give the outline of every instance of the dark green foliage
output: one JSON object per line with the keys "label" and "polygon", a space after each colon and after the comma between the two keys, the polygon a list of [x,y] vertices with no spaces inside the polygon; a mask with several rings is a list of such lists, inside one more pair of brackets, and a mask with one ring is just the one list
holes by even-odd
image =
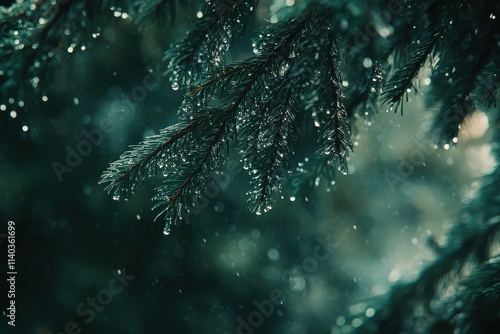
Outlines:
{"label": "dark green foliage", "polygon": [[135,20],[139,22],[147,21],[145,20],[150,17],[158,21],[161,25],[167,19],[174,22],[176,14],[177,7],[181,5],[185,7],[192,7],[198,1],[192,0],[151,0],[149,1],[132,1],[128,5],[127,9],[131,10]]}
{"label": "dark green foliage", "polygon": [[304,162],[299,162],[295,172],[293,174],[291,180],[291,196],[300,198],[306,197],[323,181],[329,187],[335,185],[335,169],[331,166],[331,161],[328,156],[319,157],[315,156],[312,158],[305,158]]}
{"label": "dark green foliage", "polygon": [[[484,261],[488,261],[490,252],[497,243],[496,237],[500,231],[500,222],[495,222],[488,226],[475,226],[472,222],[467,224],[458,224],[450,234],[450,240],[449,244],[440,249],[434,262],[422,271],[418,279],[411,283],[395,286],[381,305],[377,305],[378,312],[361,327],[355,333],[376,333],[385,332],[398,333],[404,331],[409,331],[419,326],[418,323],[425,324],[425,330],[429,330],[429,333],[447,333],[447,331],[437,331],[436,328],[443,325],[445,321],[437,315],[446,311],[450,313],[449,289],[462,282],[473,281],[476,276],[466,276],[485,265]],[[462,312],[464,316],[470,316],[471,310],[466,308],[470,305],[460,305],[459,310],[453,312]],[[447,328],[460,327],[463,325],[455,323],[456,319],[447,319]],[[488,324],[482,324],[483,328],[488,328]],[[433,331],[426,327],[434,328]]]}
{"label": "dark green foliage", "polygon": [[174,45],[170,50],[166,52],[164,60],[168,65],[167,75],[169,75],[174,89],[187,86],[193,81],[199,80],[206,72],[214,70],[222,65],[225,61],[228,54],[229,48],[234,38],[239,37],[244,33],[246,23],[257,4],[257,0],[240,0],[231,6],[220,0],[215,0],[207,3],[204,10],[199,12],[202,16],[196,23],[194,27],[189,31],[184,39]]}
{"label": "dark green foliage", "polygon": [[[457,137],[459,127],[463,122],[465,118],[478,108],[493,104],[493,93],[484,91],[495,89],[499,81],[497,74],[499,69],[497,65],[500,51],[500,34],[499,36],[500,26],[498,18],[492,19],[500,14],[500,6],[498,2],[493,2],[483,5],[479,2],[471,2],[460,11],[453,23],[451,32],[444,37],[444,48],[439,55],[439,60],[431,77],[432,93],[428,101],[429,107],[437,106],[438,112],[434,119],[432,130],[438,139],[445,143],[451,143],[452,139]],[[463,73],[457,74],[458,69],[464,69]],[[463,54],[463,57],[456,57],[455,54]]]}
{"label": "dark green foliage", "polygon": [[[154,206],[165,219],[165,234],[169,233],[171,225],[198,210],[195,204],[220,171],[231,150],[235,148],[251,178],[247,194],[250,210],[258,214],[268,211],[283,190],[291,173],[291,196],[303,197],[321,182],[334,185],[336,169],[347,175],[353,122],[357,118],[374,118],[378,109],[380,99],[403,114],[403,99],[418,88],[422,67],[431,70],[426,101],[428,108],[434,110],[430,133],[438,144],[454,144],[467,116],[479,109],[487,111],[496,133],[492,140],[495,157],[500,160],[500,138],[497,94],[500,82],[500,1],[402,0],[396,17],[385,21],[374,13],[386,7],[386,2],[302,1],[303,10],[288,8],[275,14],[279,21],[259,30],[253,42],[254,55],[233,63],[230,56],[231,46],[245,31],[256,10],[258,1],[129,1],[125,3],[109,1],[74,1],[59,5],[48,1],[18,3],[0,13],[0,83],[3,95],[8,96],[14,91],[38,87],[38,81],[58,58],[83,46],[87,29],[101,8],[127,11],[142,28],[149,18],[161,22],[174,19],[178,5],[182,4],[198,17],[186,36],[165,52],[166,73],[175,88],[183,92],[179,123],[168,127],[128,150],[103,173],[101,181],[114,199],[128,199],[146,179],[160,176],[163,181],[156,189]],[[415,280],[395,286],[385,298],[371,300],[377,312],[360,327],[345,329],[360,333],[489,333],[499,326],[500,268],[497,251],[500,226],[500,171],[498,167],[486,177],[475,200],[465,206],[458,221],[449,232],[447,242],[441,246],[434,242],[436,257]],[[354,31],[366,26],[368,20],[375,31],[361,46]]]}
{"label": "dark green foliage", "polygon": [[[154,169],[155,157],[161,154],[166,168],[172,165],[178,170],[174,173],[163,171],[167,179],[162,187],[158,187],[157,206],[166,206],[167,229],[177,218],[182,219],[183,211],[193,210],[194,197],[202,191],[226,154],[220,147],[227,145],[227,139],[234,139],[244,164],[252,177],[251,188],[248,193],[251,211],[258,213],[270,209],[276,193],[282,189],[294,150],[294,143],[299,135],[299,124],[307,122],[314,123],[320,127],[318,155],[328,157],[328,167],[338,161],[340,170],[347,174],[347,151],[352,148],[350,137],[350,125],[343,101],[339,68],[340,58],[335,44],[337,40],[331,30],[333,14],[328,7],[317,6],[310,8],[298,17],[271,26],[261,32],[254,45],[257,56],[233,64],[217,67],[203,62],[204,69],[210,71],[207,77],[193,84],[185,99],[181,111],[187,123],[173,127],[161,135],[165,142],[161,142],[158,136],[138,147],[134,147],[110,167],[103,177],[102,182],[110,184],[107,189],[114,192],[118,186],[120,194],[130,195],[138,181],[142,181],[145,175],[155,175]],[[208,122],[198,127],[199,115]],[[181,147],[188,147],[189,154],[182,153]],[[177,163],[178,159],[184,159],[186,163]],[[182,63],[195,71],[188,63]],[[129,186],[129,175],[133,182]]]}
{"label": "dark green foliage", "polygon": [[455,299],[457,305],[448,321],[456,324],[459,329],[459,333],[468,334],[477,333],[479,328],[483,328],[482,333],[496,333],[500,327],[500,307],[499,303],[500,297],[500,259],[498,256],[485,263],[480,266],[468,277],[461,282],[458,288],[458,293]]}
{"label": "dark green foliage", "polygon": [[94,1],[86,0],[62,0],[54,1],[45,0],[41,1],[17,1],[8,8],[0,7],[0,57],[2,61],[0,65],[0,97],[16,97],[15,100],[23,101],[28,93],[32,90],[42,92],[46,90],[45,83],[40,80],[51,73],[53,66],[57,66],[61,59],[72,53],[82,52],[88,48],[88,40],[99,36],[101,31],[100,20],[107,21],[115,15],[125,13],[138,24],[150,17],[159,19],[164,22],[165,18],[173,19],[178,5],[191,6],[198,1],[192,0],[121,1],[107,0]]}
{"label": "dark green foliage", "polygon": [[[500,168],[498,165],[493,172],[485,177],[483,186],[475,200],[470,203],[464,208],[459,220],[447,234],[447,245],[433,247],[436,251],[436,259],[423,270],[415,281],[395,286],[386,297],[373,302],[378,312],[354,333],[377,333],[384,332],[397,333],[407,331],[411,332],[418,328],[420,332],[436,334],[445,333],[496,333],[500,316],[500,308],[498,302],[500,298],[499,279],[498,249],[500,232],[500,198],[498,194],[500,187]],[[496,130],[493,140],[496,158],[500,159],[500,134],[499,127],[500,115],[496,114],[493,120]]]}
{"label": "dark green foliage", "polygon": [[497,1],[449,1],[445,0],[417,1],[402,1],[403,12],[396,23],[392,49],[395,71],[386,85],[383,95],[383,101],[400,106],[404,96],[416,89],[414,82],[420,70],[429,61],[432,67],[431,84],[432,89],[427,101],[428,107],[438,109],[430,129],[437,142],[445,144],[455,144],[459,128],[467,116],[478,108],[495,104],[495,92],[498,86],[498,61],[500,30],[498,17],[500,6]]}
{"label": "dark green foliage", "polygon": [[383,101],[388,102],[395,103],[397,108],[405,94],[409,93],[414,88],[413,81],[417,76],[421,68],[437,49],[445,34],[450,28],[450,22],[455,16],[458,9],[462,4],[460,1],[451,2],[447,1],[405,1],[403,5],[403,13],[399,18],[395,25],[395,35],[392,48],[394,53],[396,73],[389,79],[383,97]]}
{"label": "dark green foliage", "polygon": [[33,2],[29,1],[18,1],[8,9],[1,7],[0,12],[0,59],[2,59],[0,70],[0,86],[2,96],[14,96],[18,95],[20,100],[24,100],[25,88],[30,87],[36,88],[41,84],[39,79],[44,77],[47,70],[63,56],[69,50],[80,48],[88,21],[88,11],[90,4],[85,1],[76,1],[63,4],[54,4],[50,1]]}
{"label": "dark green foliage", "polygon": [[[434,57],[440,57],[431,80],[439,83],[436,95],[428,100],[433,105],[442,105],[436,118],[452,115],[452,120],[435,121],[434,131],[448,132],[442,138],[453,139],[466,114],[457,109],[456,105],[465,101],[474,90],[487,92],[480,105],[494,105],[497,78],[494,63],[497,46],[490,38],[497,38],[490,20],[481,20],[485,14],[495,10],[497,5],[490,3],[469,4],[462,2],[434,1],[420,2],[402,1],[401,15],[395,22],[394,35],[387,44],[380,36],[370,39],[365,47],[373,58],[367,58],[359,48],[348,48],[344,56],[338,46],[340,37],[344,47],[355,39],[350,33],[339,33],[343,27],[336,18],[355,18],[348,5],[330,6],[317,3],[309,6],[302,13],[261,30],[253,45],[256,56],[227,65],[229,48],[234,37],[241,35],[246,22],[257,4],[252,1],[242,2],[220,15],[215,2],[208,2],[202,17],[184,39],[173,46],[165,55],[174,89],[182,85],[186,97],[179,111],[186,122],[176,128],[179,132],[168,132],[172,138],[163,137],[169,144],[185,138],[184,133],[199,138],[190,131],[197,128],[188,122],[199,122],[198,116],[208,117],[213,131],[207,131],[207,141],[200,145],[192,140],[183,141],[186,152],[201,149],[199,158],[187,159],[186,170],[177,173],[178,181],[166,181],[155,198],[166,207],[167,225],[177,218],[182,219],[182,210],[191,210],[192,195],[199,193],[210,179],[225,154],[218,157],[220,141],[234,140],[245,167],[253,177],[249,198],[251,210],[259,213],[270,208],[276,192],[282,190],[286,174],[291,172],[291,163],[299,127],[311,136],[311,124],[317,128],[318,150],[309,163],[316,162],[314,166],[298,169],[294,176],[294,186],[312,186],[323,173],[329,184],[333,181],[335,164],[343,174],[347,173],[347,153],[352,150],[350,118],[362,116],[374,116],[385,70],[379,60],[388,55],[394,59],[394,73],[386,85],[383,99],[398,104],[410,88],[421,67]],[[453,54],[459,53],[457,41],[447,37],[452,34],[449,22],[472,17],[481,26],[475,39],[467,38],[467,30],[457,36],[490,52],[472,59],[481,63],[454,80],[451,90],[445,87],[450,83],[440,82],[442,71],[452,72],[447,64],[461,65]],[[105,173],[102,182],[111,182],[107,189],[113,191],[128,167],[132,178],[148,175],[150,157],[128,152]],[[486,90],[477,85],[477,75],[484,68],[484,76],[493,81]],[[164,153],[158,137],[154,138],[149,149],[153,154]],[[389,22],[381,22],[373,15],[375,26],[386,29]],[[182,154],[174,150],[164,156],[169,161]],[[120,192],[129,195],[133,192],[124,182]],[[342,71],[346,71],[348,77],[344,97]],[[205,177],[193,177],[202,171]],[[383,52],[384,46],[392,51]],[[134,147],[141,153],[142,147]],[[297,187],[295,193],[303,191]]]}

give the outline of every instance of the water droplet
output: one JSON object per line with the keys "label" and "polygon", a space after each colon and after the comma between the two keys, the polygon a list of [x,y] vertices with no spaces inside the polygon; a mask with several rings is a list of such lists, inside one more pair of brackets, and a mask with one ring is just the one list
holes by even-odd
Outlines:
{"label": "water droplet", "polygon": [[372,317],[375,313],[375,312],[374,308],[369,308],[365,311],[365,315],[369,318]]}
{"label": "water droplet", "polygon": [[318,187],[320,184],[320,177],[316,177],[315,182],[314,182],[316,187]]}
{"label": "water droplet", "polygon": [[177,89],[178,91],[179,87],[178,83],[174,82],[173,84],[172,82],[172,89],[176,91]]}
{"label": "water droplet", "polygon": [[372,61],[369,57],[365,57],[367,58],[364,58],[363,62],[363,66],[366,68],[371,68],[373,64],[372,65]]}
{"label": "water droplet", "polygon": [[220,202],[217,202],[215,206],[214,205],[214,210],[219,213],[223,212],[225,208],[224,203]]}
{"label": "water droplet", "polygon": [[270,249],[269,249],[267,254],[269,259],[272,260],[277,260],[279,257],[279,252],[276,248],[272,248]]}

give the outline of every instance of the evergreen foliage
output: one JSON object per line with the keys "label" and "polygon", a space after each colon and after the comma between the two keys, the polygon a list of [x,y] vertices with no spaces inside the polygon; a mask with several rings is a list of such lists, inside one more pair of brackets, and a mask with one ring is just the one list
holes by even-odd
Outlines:
{"label": "evergreen foliage", "polygon": [[[336,171],[348,174],[348,153],[354,149],[351,139],[354,121],[359,118],[374,118],[381,101],[391,110],[403,112],[404,98],[417,89],[422,68],[431,69],[429,92],[425,96],[428,109],[434,110],[429,132],[440,146],[448,147],[457,143],[459,129],[477,107],[487,111],[496,134],[492,140],[496,160],[500,161],[500,117],[497,98],[500,81],[500,1],[401,0],[394,20],[385,21],[371,14],[357,15],[348,1],[303,1],[303,10],[286,9],[276,14],[278,20],[259,30],[253,44],[254,56],[232,62],[230,52],[234,40],[243,35],[259,4],[256,0],[226,2],[214,1],[180,1],[200,15],[188,35],[165,52],[166,73],[175,89],[181,89],[184,99],[179,109],[179,122],[129,149],[103,173],[101,181],[114,199],[129,198],[146,179],[161,174],[164,182],[156,188],[155,205],[165,219],[165,234],[190,211],[203,190],[220,171],[232,148],[236,149],[251,177],[248,198],[250,210],[258,214],[270,210],[276,197],[282,192],[291,173],[292,196],[302,196],[321,180],[334,185]],[[350,328],[355,333],[496,333],[500,324],[500,262],[498,254],[500,171],[498,167],[483,179],[483,186],[476,199],[464,207],[459,220],[449,232],[447,244],[435,246],[436,260],[428,265],[414,281],[395,286],[386,297],[371,301],[376,308],[375,315],[358,328]],[[0,13],[0,86],[4,95],[29,86],[37,88],[39,79],[57,60],[60,49],[73,51],[83,43],[83,34],[65,31],[83,32],[104,7],[127,11],[140,26],[147,17],[174,20],[178,1],[128,1],[126,9],[111,1],[30,2],[20,1]],[[369,19],[378,32],[359,48],[352,27],[363,26]],[[384,8],[386,1],[372,1],[374,9]]]}
{"label": "evergreen foliage", "polygon": [[[125,153],[117,162],[113,163],[103,177],[102,182],[109,183],[107,190],[118,196],[122,195],[129,196],[144,177],[156,175],[157,169],[163,169],[163,174],[169,176],[163,185],[158,188],[157,206],[166,206],[167,231],[176,218],[182,219],[184,209],[188,212],[214,172],[219,168],[223,157],[227,156],[228,140],[234,140],[242,158],[245,169],[249,170],[252,177],[251,188],[248,193],[251,210],[259,214],[270,209],[276,193],[282,189],[294,150],[294,143],[298,137],[300,125],[312,121],[319,129],[317,154],[327,158],[326,164],[332,168],[337,161],[343,174],[347,174],[347,152],[352,149],[350,123],[344,106],[341,88],[340,59],[333,30],[333,9],[322,5],[314,5],[305,10],[301,15],[270,26],[259,33],[259,38],[254,42],[255,56],[232,64],[221,66],[204,64],[203,70],[209,72],[204,78],[190,85],[185,79],[180,79],[185,86],[186,96],[180,111],[184,122],[171,128]],[[186,38],[167,52],[167,59],[181,67],[183,57],[171,58],[173,53],[180,54],[179,49],[193,51],[184,44],[193,43]],[[214,59],[220,56],[221,47],[215,47],[206,59]],[[188,156],[176,153],[183,147],[188,149]],[[188,71],[196,71],[188,61]],[[197,30],[196,26],[188,35]],[[174,77],[174,86],[178,79]]]}

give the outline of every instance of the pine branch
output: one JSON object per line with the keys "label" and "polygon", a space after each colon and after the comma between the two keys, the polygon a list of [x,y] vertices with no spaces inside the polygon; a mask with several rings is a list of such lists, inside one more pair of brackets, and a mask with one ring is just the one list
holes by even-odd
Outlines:
{"label": "pine branch", "polygon": [[[409,12],[398,21],[404,26],[397,25],[395,29],[397,31],[393,48],[396,52],[396,61],[397,71],[391,78],[386,85],[382,98],[383,103],[389,103],[396,105],[395,112],[401,103],[401,114],[403,111],[401,102],[404,96],[416,87],[412,84],[417,77],[420,70],[431,56],[437,50],[438,46],[444,35],[450,28],[450,23],[457,14],[458,8],[462,5],[460,0],[450,3],[446,0],[434,0],[419,3],[411,0],[404,3],[404,7]],[[400,54],[408,55],[406,57]]]}
{"label": "pine branch", "polygon": [[374,117],[378,110],[378,105],[380,93],[382,92],[383,76],[383,71],[380,63],[376,61],[372,66],[365,71],[361,71],[362,77],[354,80],[356,83],[347,95],[346,100],[345,107],[349,117],[356,116],[370,119]]}
{"label": "pine branch", "polygon": [[49,1],[30,2],[26,1],[14,3],[9,9],[0,6],[0,91],[3,96],[17,96],[20,101],[24,100],[25,90],[29,87],[37,89],[40,84],[40,78],[45,78],[53,65],[57,63],[63,55],[74,50],[83,40],[84,29],[88,24],[87,14],[89,9],[87,1],[73,1],[66,4],[60,4]]}
{"label": "pine branch", "polygon": [[155,20],[162,24],[163,24],[168,20],[174,24],[178,5],[186,7],[194,7],[193,5],[200,2],[199,1],[193,0],[152,0],[148,1],[133,1],[129,6],[135,21],[141,25],[150,20]]}
{"label": "pine branch", "polygon": [[[163,211],[158,214],[157,218],[164,213],[166,224],[166,231],[168,231],[171,225],[178,219],[183,219],[182,209],[185,209],[188,213],[193,202],[189,203],[189,200],[196,198],[212,179],[212,174],[220,168],[219,163],[227,153],[228,149],[228,138],[233,127],[234,119],[233,108],[215,110],[211,112],[214,116],[207,122],[202,125],[204,133],[202,138],[200,135],[195,136],[191,142],[187,143],[192,149],[186,157],[181,158],[178,166],[172,171],[163,174],[166,178],[162,186],[156,188],[157,193],[152,199],[158,203],[152,208],[165,207]],[[213,126],[214,122],[217,126]]]}
{"label": "pine branch", "polygon": [[[339,42],[338,47],[342,55],[341,71],[343,79],[342,87],[345,95],[345,107],[349,118],[361,118],[371,120],[378,111],[379,97],[382,92],[387,67],[384,62],[387,57],[385,54],[387,49],[390,45],[386,36],[390,36],[393,29],[394,17],[389,21],[381,13],[386,13],[387,2],[365,3],[358,12],[353,12],[349,4],[345,3],[346,8],[341,7],[339,11],[335,11],[335,17],[339,16],[337,31],[346,31],[339,36]],[[368,36],[359,33],[366,30],[368,21],[375,33]],[[350,22],[347,27],[341,23]]]}
{"label": "pine branch", "polygon": [[216,94],[220,95],[220,100],[225,101],[230,101],[238,98],[240,92],[250,82],[257,85],[255,91],[255,95],[259,95],[264,90],[265,86],[264,82],[271,82],[281,77],[274,75],[282,70],[283,64],[289,60],[295,49],[295,45],[300,38],[300,34],[304,31],[306,27],[312,18],[312,11],[310,10],[297,18],[291,19],[279,24],[271,26],[260,33],[261,38],[255,42],[255,48],[257,55],[247,60],[244,60],[232,65],[228,65],[214,71],[204,79],[193,85],[194,87],[190,92],[184,104],[183,110],[187,112],[195,111],[198,105],[206,105]]}
{"label": "pine branch", "polygon": [[[227,150],[227,143],[231,130],[234,126],[234,113],[236,105],[228,108],[206,110],[191,119],[165,129],[158,135],[150,137],[141,144],[133,146],[116,161],[112,163],[102,177],[100,183],[109,183],[105,189],[108,193],[114,193],[113,198],[118,201],[122,195],[127,199],[133,194],[137,186],[144,181],[146,177],[154,177],[160,169],[166,179],[163,185],[157,188],[157,195],[152,199],[158,202],[154,207],[167,206],[160,214],[165,213],[166,229],[178,218],[183,218],[177,215],[183,207],[188,207],[190,199],[206,185],[221,158]],[[178,154],[188,148],[188,153]]]}
{"label": "pine branch", "polygon": [[348,170],[347,161],[347,149],[353,149],[350,137],[351,133],[350,124],[343,102],[343,98],[341,88],[341,80],[338,64],[340,60],[333,36],[331,40],[326,57],[327,61],[327,72],[326,76],[329,83],[328,91],[325,91],[324,98],[328,100],[327,109],[323,112],[330,116],[324,127],[320,127],[320,133],[319,137],[321,141],[321,145],[318,152],[322,155],[330,156],[330,162],[332,166],[335,161],[339,161],[339,169],[343,174],[347,174]]}
{"label": "pine branch", "polygon": [[[65,57],[72,53],[81,52],[89,48],[89,33],[94,24],[100,25],[106,20],[106,16],[113,17],[112,12],[127,14],[130,19],[142,25],[149,19],[162,17],[172,19],[178,0],[132,1],[121,1],[109,0],[89,1],[85,0],[57,1],[40,0],[38,1],[17,1],[8,8],[0,7],[0,94],[4,97],[16,97],[20,102],[29,99],[30,94],[26,91],[32,89],[36,92],[47,87],[45,80],[51,76],[53,68]],[[196,0],[182,0],[182,4],[194,2]],[[98,34],[94,33],[94,39]]]}
{"label": "pine branch", "polygon": [[473,271],[470,275],[460,282],[460,288],[457,296],[453,299],[457,302],[451,307],[454,309],[452,315],[447,321],[459,329],[461,334],[486,333],[496,333],[500,325],[500,309],[499,305],[500,295],[500,256],[487,261]]}
{"label": "pine branch", "polygon": [[[276,193],[282,189],[293,152],[293,144],[299,136],[298,125],[305,116],[298,112],[298,108],[310,108],[321,115],[320,136],[321,147],[318,152],[328,158],[330,165],[339,160],[341,170],[347,173],[346,149],[351,148],[349,119],[343,106],[339,66],[340,60],[332,31],[324,35],[319,28],[331,26],[331,8],[322,6],[311,6],[302,14],[295,18],[278,23],[262,31],[255,45],[258,54],[246,60],[217,68],[202,81],[198,82],[186,97],[182,107],[183,121],[178,125],[170,127],[127,152],[117,161],[112,163],[102,178],[101,183],[110,183],[105,190],[115,193],[115,197],[122,195],[129,196],[145,176],[154,176],[157,170],[163,168],[163,173],[166,178],[162,186],[158,187],[154,199],[157,203],[155,207],[163,207],[166,220],[166,232],[175,219],[182,219],[183,213],[193,209],[190,199],[197,196],[225,155],[222,149],[230,139],[237,139],[237,147],[243,156],[246,168],[251,170],[252,179],[251,188],[248,192],[251,210],[259,213],[270,209]],[[299,103],[304,95],[310,96],[323,94],[318,106],[312,106],[311,101]],[[327,76],[320,76],[317,70],[322,65],[326,70]],[[209,104],[219,106],[209,109]],[[308,73],[316,73],[312,79]],[[327,55],[319,58],[320,53]],[[170,170],[174,165],[175,171]]]}
{"label": "pine branch", "polygon": [[335,185],[335,179],[336,175],[334,166],[332,166],[331,161],[328,156],[314,156],[309,158],[305,158],[303,162],[299,162],[298,166],[292,175],[290,185],[291,183],[291,197],[297,198],[306,197],[312,192],[315,187],[319,186],[323,179],[328,187]]}
{"label": "pine branch", "polygon": [[[286,174],[290,168],[290,161],[293,151],[294,142],[298,135],[297,112],[294,108],[291,98],[291,89],[288,92],[284,91],[279,93],[279,99],[273,98],[271,103],[268,104],[268,109],[263,113],[269,113],[270,117],[264,122],[260,122],[261,126],[256,137],[257,142],[255,148],[256,155],[252,164],[253,168],[252,189],[247,193],[251,204],[250,210],[259,214],[263,211],[266,212],[271,209],[272,204],[274,200],[275,193],[281,191],[285,178]],[[282,111],[278,114],[270,111],[278,108]]]}
{"label": "pine branch", "polygon": [[[474,272],[489,267],[489,261],[497,261],[492,257],[497,256],[500,233],[500,199],[498,192],[500,181],[500,166],[497,166],[493,172],[485,177],[483,186],[477,198],[463,209],[462,217],[459,221],[447,234],[448,243],[438,250],[437,258],[423,270],[415,281],[398,285],[392,288],[385,301],[380,304],[374,316],[366,321],[364,325],[352,332],[359,333],[378,333],[382,332],[395,333],[412,330],[417,325],[410,319],[430,327],[419,329],[431,333],[439,333],[444,329],[444,333],[453,332],[454,329],[464,329],[478,332],[484,326],[476,324],[472,318],[461,323],[460,318],[453,318],[454,313],[469,312],[464,304],[458,307],[458,312],[453,306],[452,313],[448,313],[450,300],[444,294],[449,287],[469,281],[476,281],[477,277]],[[498,125],[500,124],[500,114],[496,113],[493,123],[496,131],[492,141],[495,145],[495,157],[500,160],[500,133]],[[474,290],[464,291],[466,295]],[[466,324],[474,327],[468,328],[463,326]],[[478,314],[472,311],[471,316]],[[489,280],[494,277],[484,278]]]}
{"label": "pine branch", "polygon": [[[453,31],[454,37],[448,36],[448,44],[443,52],[441,59],[431,78],[433,89],[426,102],[429,107],[439,106],[431,127],[431,132],[441,144],[455,144],[459,129],[465,118],[478,108],[490,104],[495,87],[500,83],[500,79],[492,74],[491,67],[495,65],[495,60],[498,56],[500,49],[497,44],[498,38],[495,33],[500,27],[498,20],[493,20],[489,18],[492,13],[500,13],[499,3],[493,2],[487,5],[472,4],[464,15],[472,23],[458,22],[459,26]],[[469,57],[456,57],[462,53],[466,54],[471,51]],[[492,81],[486,83],[485,77]],[[479,96],[474,92],[486,95]]]}
{"label": "pine branch", "polygon": [[230,46],[235,37],[241,36],[244,32],[247,21],[257,5],[258,0],[240,0],[230,7],[220,0],[209,1],[204,11],[193,28],[189,31],[184,39],[174,45],[165,53],[164,61],[168,63],[168,69],[166,73],[171,77],[172,86],[175,90],[181,87],[188,87],[193,82],[201,79],[207,71],[212,71],[221,66],[224,62],[228,54]]}
{"label": "pine branch", "polygon": [[[129,196],[138,184],[144,180],[144,170],[150,178],[156,174],[156,166],[163,164],[157,158],[160,157],[169,159],[178,156],[176,149],[183,153],[188,147],[188,153],[193,149],[199,151],[196,158],[190,157],[191,164],[183,165],[181,172],[174,174],[175,178],[168,178],[162,187],[157,188],[158,193],[154,199],[159,202],[155,207],[159,205],[168,205],[164,211],[167,222],[167,229],[178,215],[192,187],[200,188],[202,184],[197,177],[201,172],[206,171],[204,167],[210,157],[209,150],[215,147],[227,127],[228,131],[231,131],[230,120],[234,118],[243,103],[247,98],[260,75],[255,75],[245,82],[235,100],[227,104],[227,108],[220,108],[214,113],[201,113],[201,117],[195,115],[200,111],[192,112],[186,118],[190,121],[167,128],[159,136],[154,136],[138,146],[133,146],[131,150],[122,155],[119,160],[111,164],[107,171],[103,175],[101,183],[111,183],[105,188],[109,192],[114,192],[114,197],[118,199],[121,194]],[[262,74],[271,60],[267,59],[259,64],[256,74]],[[176,165],[175,161],[162,161],[166,168]],[[201,141],[211,143],[207,146],[199,145]],[[225,116],[221,119],[215,117],[220,113]],[[218,129],[214,132],[209,130],[214,127]],[[212,132],[213,137],[205,137]],[[190,142],[194,137],[198,142]],[[213,161],[219,160],[214,157]]]}
{"label": "pine branch", "polygon": [[[469,230],[461,240],[453,240],[449,246],[442,248],[439,257],[421,273],[418,279],[413,282],[396,286],[392,290],[383,305],[376,311],[375,316],[371,318],[361,327],[353,332],[358,333],[378,333],[385,332],[396,333],[411,329],[414,324],[405,320],[414,317],[414,312],[420,312],[419,318],[425,318],[432,319],[434,312],[431,306],[431,301],[439,302],[441,295],[439,291],[444,291],[441,286],[448,276],[453,283],[460,275],[461,269],[472,263],[479,265],[488,259],[484,254],[488,254],[495,239],[495,235],[500,234],[500,221],[485,227],[478,227]],[[459,234],[464,235],[463,226],[459,226],[462,230]],[[422,315],[422,307],[427,311]],[[490,241],[485,243],[485,239]]]}

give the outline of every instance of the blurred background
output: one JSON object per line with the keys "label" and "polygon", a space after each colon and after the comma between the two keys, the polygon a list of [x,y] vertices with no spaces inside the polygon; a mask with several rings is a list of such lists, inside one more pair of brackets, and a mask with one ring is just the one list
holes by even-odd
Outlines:
{"label": "blurred background", "polygon": [[[434,257],[431,246],[451,224],[461,206],[474,196],[481,175],[491,170],[495,162],[490,155],[488,119],[478,110],[461,131],[458,148],[436,148],[425,136],[425,124],[429,116],[419,96],[411,96],[403,117],[383,108],[373,121],[357,121],[354,130],[355,151],[351,156],[348,176],[338,175],[335,185],[327,187],[321,183],[308,198],[293,198],[286,190],[271,211],[258,217],[247,210],[246,195],[249,177],[239,168],[199,214],[190,217],[190,223],[175,227],[165,236],[161,219],[154,221],[151,198],[160,178],[147,182],[129,202],[115,201],[98,184],[102,171],[127,148],[177,121],[177,111],[183,94],[158,74],[164,72],[163,53],[172,42],[182,37],[196,17],[181,9],[174,24],[149,22],[141,31],[134,26],[127,14],[114,9],[105,25],[87,27],[86,43],[62,51],[61,61],[45,77],[29,78],[32,85],[41,87],[25,101],[15,97],[0,102],[0,215],[3,234],[10,219],[16,223],[16,291],[17,319],[15,332],[40,334],[57,333],[205,333],[341,333],[345,328],[361,326],[361,319],[345,322],[350,315],[364,312],[368,318],[373,315],[370,298],[384,293],[392,284],[414,278],[422,267]],[[270,14],[262,10],[248,26],[248,35],[232,47],[235,60],[251,56],[251,36]],[[131,277],[125,287],[114,294],[107,293],[116,269]],[[66,160],[71,151],[82,153],[69,166]],[[6,254],[6,238],[0,238],[2,253]],[[12,330],[3,319],[0,331]],[[97,307],[92,308],[88,298],[96,298]],[[88,133],[94,134],[94,143],[89,144]],[[423,77],[421,91],[427,83]]]}

